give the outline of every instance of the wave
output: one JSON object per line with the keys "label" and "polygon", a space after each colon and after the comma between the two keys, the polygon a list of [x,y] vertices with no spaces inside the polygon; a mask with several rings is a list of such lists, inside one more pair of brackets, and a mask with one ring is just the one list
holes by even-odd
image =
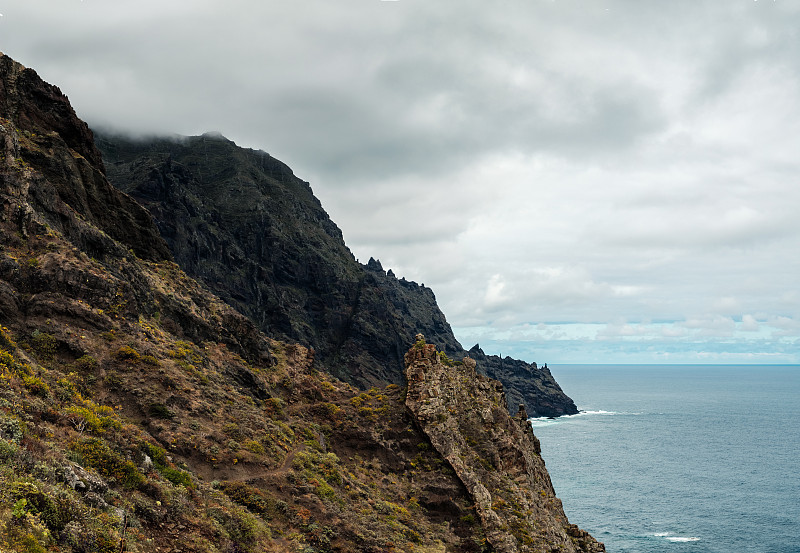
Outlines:
{"label": "wave", "polygon": [[564,415],[556,418],[550,417],[532,417],[528,419],[534,427],[538,427],[547,426],[564,422],[574,419],[589,416],[602,416],[625,415],[635,415],[639,413],[624,413],[612,411],[600,410],[592,410],[588,411],[580,411],[579,413],[572,415]]}
{"label": "wave", "polygon": [[667,541],[675,543],[681,543],[696,542],[701,540],[697,537],[688,537],[674,536],[669,532],[660,532],[658,533],[652,534],[656,537],[664,538]]}

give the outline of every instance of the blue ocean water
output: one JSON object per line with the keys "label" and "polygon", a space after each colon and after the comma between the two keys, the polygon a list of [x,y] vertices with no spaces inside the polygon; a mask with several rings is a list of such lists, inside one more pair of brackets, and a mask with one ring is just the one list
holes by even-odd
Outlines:
{"label": "blue ocean water", "polygon": [[551,367],[554,377],[584,413],[557,419],[531,419],[554,485],[569,519],[605,543],[608,553],[800,553],[800,366],[640,365],[563,365]]}

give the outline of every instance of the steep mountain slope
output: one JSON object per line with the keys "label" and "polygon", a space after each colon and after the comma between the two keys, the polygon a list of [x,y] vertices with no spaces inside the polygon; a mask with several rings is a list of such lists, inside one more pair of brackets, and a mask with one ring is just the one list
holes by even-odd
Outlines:
{"label": "steep mountain slope", "polygon": [[[131,195],[152,213],[179,266],[254,321],[267,335],[298,342],[314,349],[320,361],[332,375],[363,388],[403,382],[403,354],[417,332],[423,332],[431,342],[455,357],[465,355],[429,288],[396,277],[371,258],[367,265],[358,264],[346,246],[339,228],[331,221],[307,183],[294,176],[290,169],[264,152],[241,148],[218,134],[198,136],[132,140],[117,136],[98,135],[97,144],[103,153],[110,182]],[[481,370],[504,383],[512,411],[523,403],[532,415],[551,416],[577,413],[577,407],[563,392],[548,371],[523,362],[491,356],[475,351],[481,358]]]}
{"label": "steep mountain slope", "polygon": [[[495,547],[473,491],[468,489],[446,452],[429,438],[424,419],[406,407],[406,391],[395,385],[363,392],[320,372],[309,349],[268,339],[256,326],[174,265],[146,212],[106,182],[89,130],[74,114],[65,96],[30,71],[0,54],[0,453],[0,550],[12,553],[174,552],[219,553],[279,551],[490,551]],[[550,497],[539,506],[562,527],[566,522]],[[473,428],[471,436],[490,447],[491,428]],[[509,416],[499,409],[500,427],[507,428]],[[445,424],[454,425],[446,409],[439,414]],[[499,465],[486,478],[503,479]],[[527,484],[535,490],[547,483],[537,480]]]}

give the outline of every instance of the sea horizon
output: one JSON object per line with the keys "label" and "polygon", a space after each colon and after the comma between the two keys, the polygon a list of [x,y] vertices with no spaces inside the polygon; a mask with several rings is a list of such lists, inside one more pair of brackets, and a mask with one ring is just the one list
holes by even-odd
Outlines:
{"label": "sea horizon", "polygon": [[736,550],[761,553],[796,553],[800,537],[800,485],[793,476],[800,473],[800,429],[796,423],[800,408],[800,364],[641,364],[566,364],[548,365],[557,381],[578,406],[580,414],[553,419],[536,418],[530,419],[557,494],[571,522],[578,525],[606,544],[608,553],[720,553]]}

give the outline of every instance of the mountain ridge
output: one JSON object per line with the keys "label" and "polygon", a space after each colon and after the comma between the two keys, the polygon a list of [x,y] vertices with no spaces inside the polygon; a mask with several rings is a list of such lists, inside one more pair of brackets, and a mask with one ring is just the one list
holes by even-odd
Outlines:
{"label": "mountain ridge", "polygon": [[[460,358],[468,354],[456,338],[431,289],[388,272],[372,257],[365,265],[357,262],[345,243],[342,233],[324,210],[308,183],[296,177],[289,167],[262,151],[242,148],[219,134],[190,137],[154,137],[134,139],[99,133],[95,141],[103,157],[110,182],[133,197],[150,211],[179,266],[250,318],[267,334],[313,348],[321,364],[335,376],[363,388],[404,383],[404,352],[418,331],[452,357]],[[521,403],[534,416],[557,416],[579,412],[548,372],[533,363],[486,355],[478,349],[481,371],[505,383],[510,411],[514,412]]]}

